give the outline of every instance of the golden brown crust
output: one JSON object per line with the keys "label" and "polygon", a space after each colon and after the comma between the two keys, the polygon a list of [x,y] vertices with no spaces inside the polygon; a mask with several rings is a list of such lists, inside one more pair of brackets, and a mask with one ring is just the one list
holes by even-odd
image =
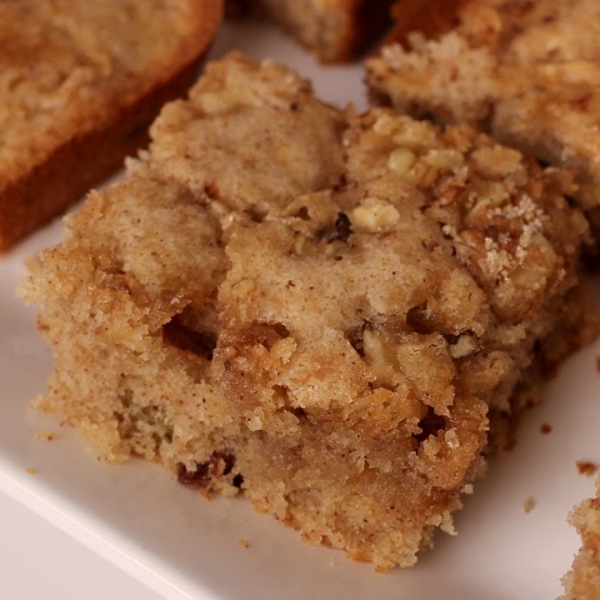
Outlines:
{"label": "golden brown crust", "polygon": [[188,25],[187,34],[174,46],[172,55],[164,58],[160,69],[141,78],[119,98],[119,89],[113,92],[119,100],[105,110],[86,115],[74,111],[72,130],[66,135],[58,134],[51,150],[44,149],[29,163],[26,158],[16,164],[19,168],[0,175],[0,215],[0,252],[8,250],[30,233],[60,213],[90,189],[120,167],[125,156],[133,154],[148,141],[147,128],[165,101],[183,95],[196,78],[200,61],[219,25],[222,9],[222,0],[190,0],[184,10]]}

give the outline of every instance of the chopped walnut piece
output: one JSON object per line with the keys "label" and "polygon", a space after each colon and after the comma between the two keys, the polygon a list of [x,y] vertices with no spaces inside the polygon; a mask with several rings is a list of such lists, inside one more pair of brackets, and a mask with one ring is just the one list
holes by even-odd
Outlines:
{"label": "chopped walnut piece", "polygon": [[355,227],[360,230],[370,232],[384,231],[395,227],[398,223],[400,219],[400,214],[396,208],[389,202],[372,197],[368,197],[363,200],[359,206],[352,211],[352,222]]}
{"label": "chopped walnut piece", "polygon": [[479,344],[475,336],[469,333],[466,333],[459,336],[449,347],[449,354],[454,359],[464,358],[471,355],[478,350]]}

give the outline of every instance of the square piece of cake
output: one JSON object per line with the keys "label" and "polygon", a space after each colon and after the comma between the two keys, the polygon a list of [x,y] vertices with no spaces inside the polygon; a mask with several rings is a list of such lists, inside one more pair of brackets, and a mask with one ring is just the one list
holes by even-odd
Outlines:
{"label": "square piece of cake", "polygon": [[[86,435],[98,456],[110,462],[137,456],[164,464],[188,487],[231,496],[243,492],[255,505],[300,530],[306,540],[343,549],[354,559],[372,561],[379,570],[415,564],[417,552],[432,545],[435,528],[453,532],[452,514],[485,468],[490,447],[504,440],[520,407],[531,401],[545,357],[554,359],[578,342],[578,324],[586,321],[576,271],[582,243],[588,236],[586,219],[563,198],[571,183],[569,173],[539,167],[537,162],[466,126],[439,128],[381,108],[360,115],[316,100],[308,83],[275,62],[254,63],[237,52],[211,64],[187,100],[168,104],[151,129],[153,140],[148,152],[129,162],[125,179],[101,193],[92,192],[80,213],[69,219],[65,242],[41,252],[21,292],[39,307],[39,325],[57,359],[43,405]],[[561,342],[544,355],[545,340],[559,332]]]}

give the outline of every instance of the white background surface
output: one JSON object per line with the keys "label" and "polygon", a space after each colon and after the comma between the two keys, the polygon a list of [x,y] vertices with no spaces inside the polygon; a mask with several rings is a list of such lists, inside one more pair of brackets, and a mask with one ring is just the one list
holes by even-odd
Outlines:
{"label": "white background surface", "polygon": [[[547,600],[560,594],[559,578],[569,566],[580,540],[564,520],[574,503],[593,492],[593,480],[577,473],[576,459],[600,460],[600,377],[595,366],[600,344],[579,353],[562,368],[559,377],[544,389],[544,404],[525,416],[516,449],[507,457],[493,462],[489,477],[481,482],[457,519],[458,537],[439,536],[435,552],[424,555],[417,568],[375,576],[369,566],[348,562],[341,553],[300,543],[297,534],[265,516],[256,515],[243,500],[208,501],[174,483],[171,476],[155,466],[134,462],[118,468],[99,464],[71,432],[59,429],[56,422],[27,408],[30,400],[44,389],[44,379],[52,365],[49,354],[35,329],[35,313],[14,297],[14,288],[24,272],[24,259],[37,249],[60,239],[61,224],[56,223],[0,260],[0,599],[58,598],[154,600],[158,598],[213,600],[291,600],[343,598],[350,600],[368,598],[405,600]],[[213,57],[236,45],[257,57],[269,55],[298,68],[302,74],[314,77],[318,94],[331,102],[364,104],[360,67],[319,68],[313,60],[273,31],[225,27],[214,49]],[[54,430],[58,435],[53,443],[35,438],[35,431]],[[522,506],[529,497],[536,501],[534,510],[526,515]],[[544,436],[539,432],[543,422],[552,424],[552,432]],[[241,547],[240,540],[248,540],[249,548]],[[27,467],[36,469],[36,475],[27,474]]]}

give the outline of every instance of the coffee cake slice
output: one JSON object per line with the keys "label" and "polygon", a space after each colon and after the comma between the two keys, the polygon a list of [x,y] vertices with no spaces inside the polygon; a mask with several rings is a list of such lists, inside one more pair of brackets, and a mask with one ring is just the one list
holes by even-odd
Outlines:
{"label": "coffee cake slice", "polygon": [[597,229],[600,224],[600,95],[598,83],[600,76],[600,6],[593,0],[538,0],[526,2],[492,0],[414,1],[399,2],[396,10],[400,25],[378,56],[367,61],[368,82],[378,102],[391,103],[400,111],[416,116],[432,117],[445,123],[466,121],[488,132],[502,142],[533,154],[546,163],[576,170],[578,187],[574,194],[593,220]]}
{"label": "coffee cake slice", "polygon": [[41,253],[21,291],[39,306],[40,329],[53,348],[56,362],[42,406],[57,413],[87,436],[100,458],[115,462],[137,455],[167,465],[182,483],[207,492],[247,496],[256,506],[298,529],[306,540],[344,549],[351,558],[370,561],[380,570],[415,564],[417,552],[432,545],[435,529],[453,532],[452,513],[462,506],[461,496],[485,470],[486,455],[535,386],[539,364],[536,350],[558,328],[568,346],[575,342],[570,319],[582,319],[575,264],[588,229],[583,215],[564,200],[569,174],[545,168],[468,127],[442,129],[379,109],[360,115],[326,106],[313,96],[308,84],[290,71],[267,60],[258,65],[235,53],[210,66],[187,100],[168,105],[152,128],[153,143],[140,160],[129,162],[127,178],[102,193],[92,193],[79,214],[69,220],[66,241]]}

